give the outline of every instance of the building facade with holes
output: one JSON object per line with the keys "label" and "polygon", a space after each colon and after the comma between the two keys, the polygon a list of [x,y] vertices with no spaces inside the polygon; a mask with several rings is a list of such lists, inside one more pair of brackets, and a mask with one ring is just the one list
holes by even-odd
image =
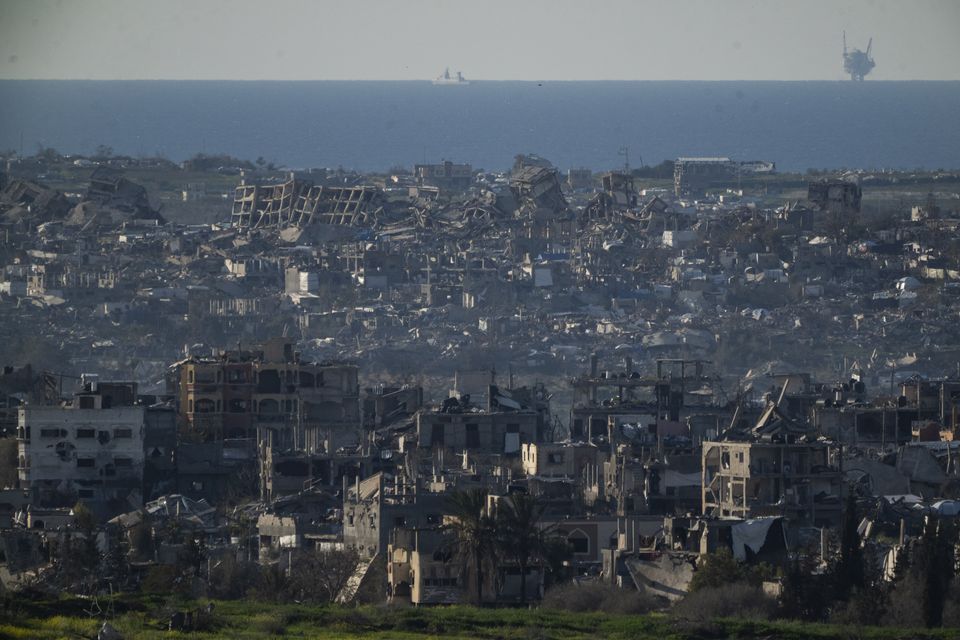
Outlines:
{"label": "building facade with holes", "polygon": [[19,409],[17,433],[18,449],[18,479],[21,488],[30,490],[35,504],[43,505],[68,506],[80,501],[97,510],[110,511],[121,508],[126,510],[142,501],[144,461],[144,425],[145,411],[142,406],[126,406],[87,408],[76,406],[26,406]]}

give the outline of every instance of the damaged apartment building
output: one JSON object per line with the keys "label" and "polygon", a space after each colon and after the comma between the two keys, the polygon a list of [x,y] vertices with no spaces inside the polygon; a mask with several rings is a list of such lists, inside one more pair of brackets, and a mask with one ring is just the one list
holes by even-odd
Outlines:
{"label": "damaged apartment building", "polygon": [[439,164],[418,164],[414,166],[414,177],[419,187],[427,186],[436,187],[443,191],[463,191],[470,187],[474,180],[474,170],[470,164],[460,164],[449,161],[444,161]]}
{"label": "damaged apartment building", "polygon": [[[31,492],[33,503],[39,506],[72,506],[80,499],[102,514],[142,505],[145,468],[148,454],[152,456],[159,443],[146,433],[148,425],[162,430],[162,421],[147,419],[148,408],[137,402],[136,383],[101,382],[94,376],[88,376],[69,404],[28,404],[20,407],[17,430],[19,487]],[[170,456],[170,450],[159,450],[158,457]],[[153,445],[148,452],[144,444],[153,439]]]}
{"label": "damaged apartment building", "polygon": [[622,369],[600,370],[600,357],[595,353],[591,355],[589,374],[576,377],[572,382],[573,398],[570,421],[570,436],[591,441],[597,437],[608,438],[610,429],[619,430],[623,424],[631,424],[639,437],[645,438],[648,445],[684,432],[679,423],[712,402],[713,392],[709,389],[713,379],[707,375],[704,361],[661,358],[656,360],[656,376],[645,376],[635,370],[631,358],[625,358]]}
{"label": "damaged apartment building", "polygon": [[180,428],[185,437],[202,441],[229,438],[252,438],[279,448],[294,448],[309,452],[321,451],[357,442],[357,430],[360,424],[357,367],[352,364],[303,362],[291,339],[271,339],[260,347],[224,351],[218,356],[189,358],[176,364],[180,407]]}
{"label": "damaged apartment building", "polygon": [[292,174],[286,181],[274,184],[247,184],[244,180],[236,188],[232,211],[232,225],[241,228],[265,228],[302,227],[314,224],[370,226],[388,205],[382,190],[370,185],[336,186],[316,185],[306,180],[297,179]]}
{"label": "damaged apartment building", "polygon": [[290,340],[278,338],[249,349],[228,350],[211,357],[192,357],[174,365],[179,391],[179,424],[182,438],[187,442],[229,444],[230,440],[254,443],[259,461],[259,483],[261,494],[267,500],[314,483],[328,486],[346,473],[356,475],[363,463],[357,455],[336,455],[342,449],[354,450],[361,442],[360,399],[356,366],[344,363],[303,361]]}
{"label": "damaged apartment building", "polygon": [[775,170],[775,163],[767,161],[735,161],[727,157],[679,157],[674,162],[674,188],[676,196],[736,182],[742,176],[761,174],[772,174]]}

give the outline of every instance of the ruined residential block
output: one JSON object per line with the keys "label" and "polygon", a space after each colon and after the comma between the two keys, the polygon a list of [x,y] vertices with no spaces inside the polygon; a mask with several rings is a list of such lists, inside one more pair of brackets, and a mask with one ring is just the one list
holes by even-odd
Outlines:
{"label": "ruined residential block", "polygon": [[708,442],[703,442],[702,513],[709,516],[743,518],[780,515],[791,517],[791,522],[834,525],[838,522],[842,510],[843,476],[831,453],[830,446],[825,442],[795,443],[757,442]]}
{"label": "ruined residential block", "polygon": [[828,211],[842,213],[852,213],[859,212],[861,207],[862,193],[861,187],[856,183],[840,180],[822,180],[808,184],[808,199],[822,209]]}
{"label": "ruined residential block", "polygon": [[724,184],[737,179],[740,175],[767,174],[775,172],[775,163],[767,161],[734,161],[727,157],[679,157],[674,162],[674,182],[675,194],[679,196],[690,192]]}
{"label": "ruined residential block", "polygon": [[535,209],[547,209],[556,212],[564,210],[567,204],[561,190],[560,181],[556,170],[535,166],[527,166],[512,174],[510,181],[510,189],[516,199],[523,208]]}
{"label": "ruined residential block", "polygon": [[40,501],[56,502],[59,495],[68,501],[78,499],[90,504],[104,504],[112,500],[126,501],[132,494],[140,497],[144,466],[144,408],[140,406],[93,407],[85,408],[80,407],[28,406],[20,408],[18,430],[18,475],[21,488],[31,489]]}
{"label": "ruined residential block", "polygon": [[581,478],[585,469],[592,466],[596,467],[600,461],[600,450],[595,446],[584,443],[555,442],[553,443],[526,443],[522,445],[521,458],[524,472],[529,476],[550,477],[562,477],[576,480]]}
{"label": "ruined residential block", "polygon": [[445,448],[456,452],[463,451],[520,455],[522,443],[536,442],[538,434],[538,414],[534,411],[508,412],[487,412],[447,413],[431,410],[421,410],[416,417],[418,444],[421,448]]}
{"label": "ruined residential block", "polygon": [[301,227],[316,223],[336,225],[357,225],[372,222],[373,218],[382,208],[383,195],[381,190],[371,186],[332,187],[315,185],[292,177],[283,183],[268,185],[257,185],[242,183],[235,188],[231,219],[234,226],[242,228],[289,227]]}
{"label": "ruined residential block", "polygon": [[322,451],[356,440],[360,422],[359,391],[356,365],[345,363],[321,363],[301,361],[290,340],[281,338],[269,341],[253,351],[228,351],[215,358],[190,358],[177,364],[179,384],[179,420],[181,432],[196,440],[219,440],[225,438],[257,438],[278,447],[299,449],[310,452]]}
{"label": "ruined residential block", "polygon": [[451,191],[461,191],[469,188],[473,181],[474,170],[470,164],[457,164],[449,161],[445,161],[439,164],[419,164],[414,166],[414,173],[418,186],[432,186]]}
{"label": "ruined residential block", "polygon": [[362,557],[369,558],[386,552],[391,531],[398,527],[418,527],[439,526],[442,522],[444,512],[449,508],[446,494],[438,493],[418,492],[414,486],[388,480],[382,472],[362,480],[356,479],[351,483],[345,478],[343,484],[343,541],[345,546],[356,550]]}

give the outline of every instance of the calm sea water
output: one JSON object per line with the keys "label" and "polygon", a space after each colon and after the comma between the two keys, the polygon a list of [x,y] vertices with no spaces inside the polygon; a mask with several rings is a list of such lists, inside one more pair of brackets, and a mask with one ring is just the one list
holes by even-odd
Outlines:
{"label": "calm sea water", "polygon": [[783,171],[815,168],[960,168],[960,82],[476,82],[467,86],[437,86],[422,82],[0,81],[0,149],[20,149],[32,154],[38,145],[51,146],[63,153],[89,153],[102,143],[129,155],[161,155],[179,161],[199,152],[223,152],[247,159],[263,158],[295,168],[340,166],[370,171],[444,158],[490,169],[507,168],[516,153],[539,153],[563,168],[579,165],[604,170],[623,165],[622,147],[628,147],[632,166],[684,155],[722,155],[744,160],[773,160]]}

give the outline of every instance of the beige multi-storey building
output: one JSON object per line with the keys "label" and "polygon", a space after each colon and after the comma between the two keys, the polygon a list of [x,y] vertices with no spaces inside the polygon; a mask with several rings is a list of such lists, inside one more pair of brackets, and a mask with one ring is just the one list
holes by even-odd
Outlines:
{"label": "beige multi-storey building", "polygon": [[786,516],[794,523],[831,524],[838,522],[842,511],[843,475],[829,444],[822,442],[725,441],[715,442],[703,442],[702,459],[702,511],[704,515],[726,518],[752,518],[766,516]]}
{"label": "beige multi-storey building", "polygon": [[179,401],[179,418],[181,433],[188,440],[211,441],[226,438],[254,438],[278,448],[320,452],[356,441],[361,420],[357,366],[345,363],[322,363],[302,361],[291,340],[278,337],[255,349],[226,351],[218,357],[200,358],[193,357],[178,363]]}

